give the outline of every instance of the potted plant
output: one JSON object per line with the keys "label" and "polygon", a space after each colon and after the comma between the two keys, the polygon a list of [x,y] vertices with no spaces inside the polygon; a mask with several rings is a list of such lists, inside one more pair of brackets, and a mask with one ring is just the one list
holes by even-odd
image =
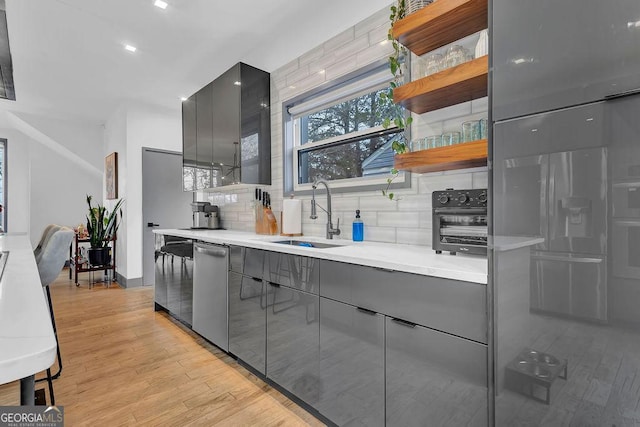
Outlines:
{"label": "potted plant", "polygon": [[89,212],[87,216],[87,230],[90,242],[89,257],[90,264],[96,266],[107,266],[111,261],[111,253],[109,243],[115,236],[119,226],[118,215],[118,210],[122,216],[121,204],[125,201],[122,199],[118,201],[111,212],[109,213],[105,207],[98,204],[92,206],[92,196],[87,195],[86,199],[88,204]]}
{"label": "potted plant", "polygon": [[[391,72],[392,78],[388,89],[380,93],[380,98],[383,103],[394,106],[393,97],[393,90],[403,84],[405,80],[404,69],[405,65],[404,61],[408,54],[406,49],[393,36],[393,25],[399,20],[405,17],[407,12],[405,0],[397,0],[396,4],[390,6],[390,27],[388,31],[388,39],[391,43],[393,48],[393,54],[388,58],[389,68]],[[393,125],[404,130],[397,140],[392,143],[392,149],[395,154],[401,154],[408,151],[409,142],[405,132],[409,131],[413,119],[410,113],[407,113],[404,108],[388,108],[392,113],[391,117],[386,117],[383,122],[383,126],[385,129]],[[399,171],[393,167],[390,171],[391,177],[387,178],[386,188],[382,189],[382,195],[390,200],[399,200],[396,194],[390,191],[391,184],[397,178]]]}

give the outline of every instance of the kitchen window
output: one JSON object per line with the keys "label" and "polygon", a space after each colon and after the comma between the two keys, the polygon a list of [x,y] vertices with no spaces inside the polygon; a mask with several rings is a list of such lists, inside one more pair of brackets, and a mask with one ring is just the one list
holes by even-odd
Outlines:
{"label": "kitchen window", "polygon": [[[403,129],[394,126],[384,129],[383,120],[392,115],[391,109],[403,108],[380,101],[379,94],[388,88],[390,77],[388,66],[384,63],[360,72],[319,91],[315,91],[285,104],[285,187],[285,191],[308,191],[314,181],[321,178],[332,182],[332,187],[339,191],[377,189],[386,184],[393,166],[393,154],[392,143],[402,136]],[[410,180],[403,172],[393,181],[401,186],[408,186]]]}

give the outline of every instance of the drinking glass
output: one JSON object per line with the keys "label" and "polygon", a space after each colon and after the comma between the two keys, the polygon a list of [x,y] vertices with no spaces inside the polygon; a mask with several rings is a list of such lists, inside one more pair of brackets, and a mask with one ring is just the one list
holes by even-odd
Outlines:
{"label": "drinking glass", "polygon": [[415,139],[414,141],[413,139],[409,145],[409,147],[411,152],[420,151],[422,148],[422,144],[421,139]]}
{"label": "drinking glass", "polygon": [[428,149],[434,148],[438,147],[442,145],[442,139],[441,135],[432,135],[425,138],[425,148]]}
{"label": "drinking glass", "polygon": [[480,129],[480,138],[483,139],[487,139],[488,137],[488,132],[487,128],[488,124],[488,120],[485,118],[484,118],[479,121]]}
{"label": "drinking glass", "polygon": [[447,146],[459,143],[461,138],[461,133],[457,131],[450,131],[452,132],[447,132],[442,134],[442,146]]}
{"label": "drinking glass", "polygon": [[454,67],[468,60],[469,51],[463,47],[459,45],[453,45],[448,48],[446,53],[445,58],[446,67],[449,68]]}
{"label": "drinking glass", "polygon": [[480,139],[480,122],[476,120],[472,121],[469,121],[462,123],[462,141],[467,142],[474,141]]}
{"label": "drinking glass", "polygon": [[442,70],[443,58],[442,54],[435,53],[427,56],[426,59],[426,75],[431,75],[437,73]]}

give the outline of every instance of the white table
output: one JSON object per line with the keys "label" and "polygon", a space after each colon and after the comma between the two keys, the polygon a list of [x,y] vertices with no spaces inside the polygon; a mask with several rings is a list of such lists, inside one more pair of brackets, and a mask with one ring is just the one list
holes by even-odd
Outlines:
{"label": "white table", "polygon": [[35,374],[48,368],[54,363],[57,347],[46,298],[42,288],[31,244],[26,234],[9,234],[0,235],[0,252],[9,252],[6,264],[0,282],[0,385],[21,379],[21,405],[34,405]]}

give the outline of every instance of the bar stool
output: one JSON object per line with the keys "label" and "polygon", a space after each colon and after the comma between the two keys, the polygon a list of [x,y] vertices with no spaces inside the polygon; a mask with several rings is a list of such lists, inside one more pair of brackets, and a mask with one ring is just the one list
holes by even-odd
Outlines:
{"label": "bar stool", "polygon": [[53,328],[57,346],[57,357],[59,369],[55,375],[51,376],[51,368],[47,368],[47,378],[40,379],[36,381],[47,380],[52,405],[55,405],[55,401],[52,380],[60,376],[62,369],[62,363],[55,319],[49,286],[57,277],[62,269],[68,257],[68,249],[74,236],[74,231],[66,227],[55,226],[47,228],[43,234],[43,243],[36,259],[42,286],[45,289]]}

